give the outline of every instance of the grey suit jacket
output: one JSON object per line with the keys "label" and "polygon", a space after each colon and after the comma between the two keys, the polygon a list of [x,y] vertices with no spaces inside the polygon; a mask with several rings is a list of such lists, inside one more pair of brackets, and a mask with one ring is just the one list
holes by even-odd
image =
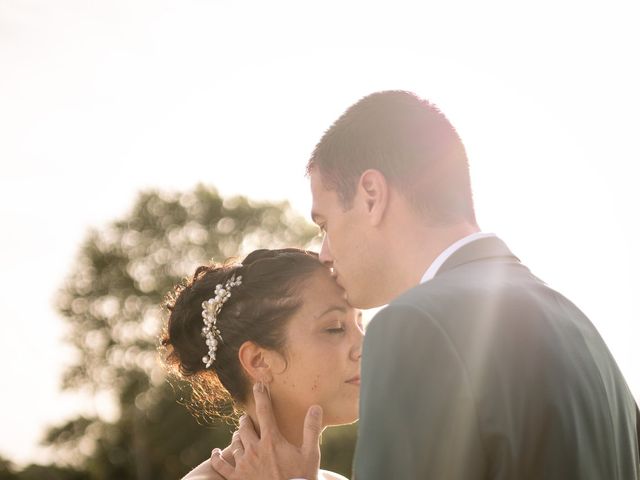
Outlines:
{"label": "grey suit jacket", "polygon": [[498,238],[483,238],[461,248],[444,263],[435,278],[406,292],[378,313],[370,323],[364,340],[359,429],[354,468],[356,480],[397,479],[640,480],[638,414],[634,399],[609,350],[589,319],[570,301],[535,277]]}

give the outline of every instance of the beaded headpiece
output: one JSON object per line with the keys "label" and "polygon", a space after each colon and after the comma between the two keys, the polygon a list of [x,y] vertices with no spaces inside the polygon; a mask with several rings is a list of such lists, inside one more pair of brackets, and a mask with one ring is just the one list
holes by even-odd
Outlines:
{"label": "beaded headpiece", "polygon": [[242,284],[242,276],[235,277],[235,273],[224,285],[220,284],[216,285],[214,293],[214,297],[202,303],[202,315],[204,323],[202,330],[202,335],[206,340],[206,344],[208,347],[208,354],[201,359],[204,363],[208,369],[216,358],[216,352],[218,343],[223,341],[220,331],[217,326],[217,317],[223,305],[231,296],[231,288]]}

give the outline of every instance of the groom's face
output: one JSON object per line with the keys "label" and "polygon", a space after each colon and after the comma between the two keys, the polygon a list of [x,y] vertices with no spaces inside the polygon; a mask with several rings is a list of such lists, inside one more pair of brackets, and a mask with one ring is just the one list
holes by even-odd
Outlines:
{"label": "groom's face", "polygon": [[320,172],[315,168],[310,175],[313,202],[312,209],[312,219],[320,227],[324,234],[320,255],[320,260],[325,264],[332,267],[333,274],[340,286],[345,290],[349,303],[356,308],[369,308],[373,306],[377,306],[371,296],[368,279],[377,278],[373,273],[377,256],[372,250],[369,240],[371,232],[367,229],[366,216],[363,211],[361,204],[356,200],[350,209],[345,210],[336,191],[325,188]]}

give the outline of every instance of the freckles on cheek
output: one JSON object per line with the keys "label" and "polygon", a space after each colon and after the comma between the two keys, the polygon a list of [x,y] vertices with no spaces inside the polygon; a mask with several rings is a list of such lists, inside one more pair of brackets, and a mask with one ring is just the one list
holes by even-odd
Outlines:
{"label": "freckles on cheek", "polygon": [[312,383],[311,390],[313,392],[317,391],[320,383],[320,374],[316,375]]}

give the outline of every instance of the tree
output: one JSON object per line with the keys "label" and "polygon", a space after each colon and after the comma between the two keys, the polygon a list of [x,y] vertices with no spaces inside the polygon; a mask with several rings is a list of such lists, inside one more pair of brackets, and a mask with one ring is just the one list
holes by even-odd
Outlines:
{"label": "tree", "polygon": [[[180,194],[151,191],[140,194],[130,214],[102,229],[90,231],[81,248],[77,259],[57,298],[57,308],[69,326],[68,342],[76,349],[77,359],[64,375],[63,388],[81,390],[95,395],[109,392],[119,409],[117,420],[110,422],[98,417],[79,417],[50,429],[45,440],[57,453],[60,461],[85,469],[92,479],[176,479],[209,455],[212,447],[226,445],[234,428],[220,420],[207,427],[198,424],[176,401],[183,389],[174,390],[167,384],[164,371],[158,360],[157,340],[164,317],[161,305],[164,295],[176,283],[212,258],[220,262],[231,256],[241,256],[259,247],[308,246],[316,230],[293,212],[287,203],[256,203],[241,197],[222,199],[214,189],[199,185],[194,191]],[[354,431],[351,427],[344,434],[332,436],[332,445],[343,442],[347,451],[352,451]],[[350,472],[350,456],[346,465],[335,466],[328,457],[323,463],[343,472]]]}
{"label": "tree", "polygon": [[18,472],[9,460],[0,457],[0,480],[88,480],[87,474],[68,468],[54,466],[28,465]]}

